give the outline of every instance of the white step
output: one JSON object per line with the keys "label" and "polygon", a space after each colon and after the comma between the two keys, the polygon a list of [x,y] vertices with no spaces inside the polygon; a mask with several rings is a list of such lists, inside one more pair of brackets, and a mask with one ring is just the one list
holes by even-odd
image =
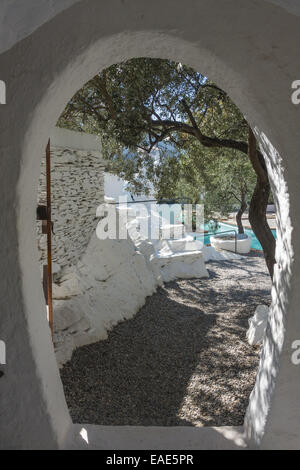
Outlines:
{"label": "white step", "polygon": [[150,262],[154,267],[159,269],[161,273],[164,282],[168,282],[176,279],[209,278],[208,272],[205,266],[203,254],[201,250],[195,250],[193,251],[171,252],[167,253],[161,251],[156,253],[150,257]]}
{"label": "white step", "polygon": [[170,240],[161,240],[160,249],[160,251],[169,252],[195,251],[202,250],[203,246],[203,243],[199,240],[195,240],[190,236],[186,236],[185,238]]}

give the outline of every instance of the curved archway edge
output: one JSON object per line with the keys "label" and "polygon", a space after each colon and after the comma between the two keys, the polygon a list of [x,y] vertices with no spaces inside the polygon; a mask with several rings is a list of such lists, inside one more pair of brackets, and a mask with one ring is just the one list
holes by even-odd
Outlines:
{"label": "curved archway edge", "polygon": [[[7,84],[7,105],[0,107],[1,171],[0,196],[2,265],[4,276],[0,279],[2,338],[7,344],[7,365],[1,381],[2,390],[0,434],[3,448],[62,448],[77,432],[69,417],[44,314],[42,290],[37,288],[40,282],[35,241],[35,209],[36,187],[40,166],[39,157],[47,141],[48,134],[70,97],[90,78],[103,68],[129,58],[142,56],[166,58],[183,62],[204,73],[226,90],[255,128],[264,152],[276,200],[278,219],[277,265],[272,293],[272,309],[258,375],[245,420],[245,432],[249,443],[268,448],[298,448],[300,433],[300,412],[297,402],[300,379],[299,369],[291,361],[291,343],[300,337],[299,311],[300,293],[297,287],[300,277],[299,268],[295,262],[300,252],[300,209],[297,202],[300,168],[298,157],[300,138],[298,134],[299,109],[290,102],[291,83],[298,78],[299,59],[295,45],[300,43],[300,19],[268,1],[263,2],[230,0],[222,4],[216,0],[150,2],[134,0],[130,1],[79,1],[54,17],[0,56],[1,77]],[[207,448],[226,447],[227,438],[218,439],[220,432],[207,428],[203,441]]]}

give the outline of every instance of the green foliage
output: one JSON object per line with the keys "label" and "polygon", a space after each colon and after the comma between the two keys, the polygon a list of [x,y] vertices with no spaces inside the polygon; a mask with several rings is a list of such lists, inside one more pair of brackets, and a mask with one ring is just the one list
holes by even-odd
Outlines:
{"label": "green foliage", "polygon": [[[275,242],[265,218],[266,202],[270,189],[266,165],[262,154],[257,145],[255,137],[244,117],[225,92],[201,74],[186,66],[166,60],[141,58],[111,66],[93,78],[71,99],[59,120],[58,126],[100,135],[102,139],[102,150],[107,160],[107,169],[129,181],[131,189],[147,193],[152,185],[159,196],[191,196],[196,203],[203,196],[207,211],[207,216],[217,210],[222,213],[230,210],[234,201],[243,201],[237,219],[240,233],[242,233],[241,214],[246,206],[245,201],[253,191],[254,176],[248,161],[249,156],[256,174],[256,197],[251,199],[250,216],[255,233],[262,245],[271,277],[275,260]],[[163,148],[157,149],[158,155],[154,160],[150,152],[166,141],[174,145],[175,155]]]}
{"label": "green foliage", "polygon": [[211,138],[221,138],[228,137],[234,139],[246,136],[247,124],[240,112],[225,93],[201,74],[186,66],[166,60],[139,58],[112,66],[97,75],[75,94],[68,104],[58,122],[60,126],[102,135],[105,147],[111,148],[119,145],[135,151],[139,148],[149,151],[168,136],[177,145],[183,135],[195,137],[197,133],[191,118],[195,121],[199,131]]}
{"label": "green foliage", "polygon": [[[239,110],[225,93],[201,74],[186,66],[166,60],[139,58],[111,66],[93,78],[72,98],[59,120],[58,125],[90,133],[96,133],[102,137],[103,154],[107,161],[107,170],[116,174],[128,181],[131,191],[147,193],[153,187],[157,198],[168,198],[186,196],[190,197],[194,203],[205,202],[207,218],[217,211],[223,215],[232,210],[233,206],[240,204],[241,192],[245,191],[249,199],[255,180],[254,173],[247,157],[245,143],[247,139],[248,125]],[[159,146],[163,142],[168,142],[168,146]],[[155,159],[151,153],[154,148],[156,153]]]}
{"label": "green foliage", "polygon": [[160,173],[154,184],[158,198],[189,197],[193,204],[203,203],[205,210],[205,218],[210,219],[217,215],[226,216],[235,209],[239,209],[243,200],[249,203],[256,181],[256,177],[249,160],[236,151],[224,149],[213,150],[203,148],[196,140],[192,140],[178,153],[177,158],[165,158],[159,166]]}

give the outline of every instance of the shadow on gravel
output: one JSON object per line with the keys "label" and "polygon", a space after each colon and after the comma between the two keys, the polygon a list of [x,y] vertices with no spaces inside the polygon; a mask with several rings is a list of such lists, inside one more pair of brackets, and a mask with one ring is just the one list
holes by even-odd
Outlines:
{"label": "shadow on gravel", "polygon": [[248,318],[253,314],[257,303],[269,303],[270,283],[265,274],[264,265],[255,266],[227,263],[209,263],[210,280],[183,280],[169,283],[147,300],[145,305],[134,318],[119,324],[110,332],[107,340],[79,348],[74,353],[72,358],[60,372],[73,422],[112,425],[158,425],[162,426],[191,425],[242,425],[250,393],[254,385],[259,355],[259,348],[250,347],[245,340]]}

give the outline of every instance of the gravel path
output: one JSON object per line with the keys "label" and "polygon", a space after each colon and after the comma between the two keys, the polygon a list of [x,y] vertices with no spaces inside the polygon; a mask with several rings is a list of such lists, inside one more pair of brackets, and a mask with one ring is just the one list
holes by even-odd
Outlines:
{"label": "gravel path", "polygon": [[74,353],[71,360],[61,369],[61,376],[69,409],[74,422],[112,425],[154,425],[169,426],[180,425],[199,426],[242,425],[250,393],[254,385],[259,355],[259,347],[250,347],[244,338],[249,319],[259,302],[269,304],[271,283],[262,257],[254,255],[239,261],[210,262],[206,264],[210,274],[209,280],[182,280],[168,283],[147,300],[146,304],[133,319],[122,322],[111,331],[107,340],[79,348]]}

